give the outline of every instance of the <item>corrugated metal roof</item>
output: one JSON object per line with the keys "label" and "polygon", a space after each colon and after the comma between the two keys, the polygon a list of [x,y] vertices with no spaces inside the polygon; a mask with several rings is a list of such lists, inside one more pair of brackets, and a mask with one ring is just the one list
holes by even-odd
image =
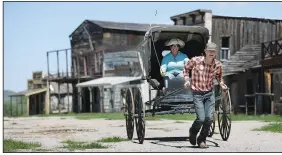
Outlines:
{"label": "corrugated metal roof", "polygon": [[42,88],[38,89],[34,89],[25,94],[25,96],[29,96],[33,95],[47,91],[47,88]]}
{"label": "corrugated metal roof", "polygon": [[260,63],[259,63],[261,56],[261,45],[259,44],[255,44],[257,45],[247,45],[245,46],[230,57],[230,59],[222,63],[223,65],[223,75],[225,76],[229,75],[236,74],[245,70],[247,70],[251,68],[258,68],[260,67]]}
{"label": "corrugated metal roof", "polygon": [[9,97],[24,96],[28,96],[33,95],[37,93],[41,93],[42,92],[47,91],[47,88],[41,88],[37,89],[34,89],[26,90],[16,93],[9,95]]}
{"label": "corrugated metal roof", "polygon": [[98,86],[113,85],[111,86],[116,85],[132,81],[139,80],[142,78],[140,77],[121,77],[115,76],[117,77],[104,77],[92,80],[86,82],[80,83],[75,86],[80,87],[89,87]]}

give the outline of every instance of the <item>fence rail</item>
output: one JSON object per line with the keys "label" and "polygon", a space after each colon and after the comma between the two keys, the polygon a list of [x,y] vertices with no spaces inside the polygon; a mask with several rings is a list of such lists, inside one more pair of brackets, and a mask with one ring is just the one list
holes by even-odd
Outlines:
{"label": "fence rail", "polygon": [[254,115],[258,114],[257,113],[257,104],[258,98],[260,95],[263,99],[263,97],[268,97],[270,98],[271,110],[271,114],[275,113],[274,112],[274,94],[270,93],[256,93],[252,94],[246,94],[245,97],[246,98],[245,105],[245,113],[247,116],[248,112],[248,107],[249,109],[250,105],[248,102],[248,98],[254,99]]}

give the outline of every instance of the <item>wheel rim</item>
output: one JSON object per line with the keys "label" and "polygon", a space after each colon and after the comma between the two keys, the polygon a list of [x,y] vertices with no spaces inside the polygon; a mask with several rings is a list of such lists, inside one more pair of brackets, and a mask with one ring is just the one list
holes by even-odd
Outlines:
{"label": "wheel rim", "polygon": [[128,139],[132,139],[133,138],[134,128],[134,118],[133,120],[134,112],[134,107],[133,100],[134,102],[133,97],[132,90],[130,89],[128,89],[126,93],[126,112],[129,113],[125,116],[126,122],[126,127]]}
{"label": "wheel rim", "polygon": [[219,105],[218,118],[218,124],[220,133],[223,140],[226,141],[228,140],[231,130],[231,103],[230,96],[229,92],[222,94],[221,100]]}
{"label": "wheel rim", "polygon": [[135,90],[134,99],[136,115],[137,113],[138,115],[139,116],[135,117],[135,121],[137,134],[138,140],[140,144],[142,144],[144,140],[145,134],[145,124],[144,115],[144,111],[143,107],[144,109],[143,102],[141,93],[142,92],[138,89]]}
{"label": "wheel rim", "polygon": [[212,124],[211,124],[208,137],[212,137],[214,133],[215,129],[215,114],[213,115],[214,117],[214,119]]}

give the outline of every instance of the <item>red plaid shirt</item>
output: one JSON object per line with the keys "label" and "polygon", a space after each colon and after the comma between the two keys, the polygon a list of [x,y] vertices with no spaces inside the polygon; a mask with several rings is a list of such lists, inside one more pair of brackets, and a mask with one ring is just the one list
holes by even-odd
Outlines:
{"label": "red plaid shirt", "polygon": [[197,56],[199,57],[194,57],[188,61],[183,70],[184,76],[188,76],[189,78],[189,71],[192,70],[192,72],[191,89],[194,91],[208,91],[212,90],[214,85],[213,80],[215,79],[217,80],[219,84],[223,82],[222,73],[222,66],[221,62],[215,59],[214,60],[212,64],[205,64],[204,57],[205,56]]}

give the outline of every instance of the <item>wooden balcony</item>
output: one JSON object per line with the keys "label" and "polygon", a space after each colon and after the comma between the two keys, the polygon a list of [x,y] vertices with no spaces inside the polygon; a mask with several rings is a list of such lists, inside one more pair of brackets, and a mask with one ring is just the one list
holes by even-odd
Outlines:
{"label": "wooden balcony", "polygon": [[262,48],[260,49],[262,50],[261,55],[262,53],[261,58],[262,58],[261,61],[262,66],[268,68],[281,68],[282,66],[282,39],[278,39],[280,40],[269,41],[271,42],[266,42],[261,44]]}
{"label": "wooden balcony", "polygon": [[78,72],[58,72],[54,73],[54,72],[49,73],[49,78],[48,75],[45,79],[45,80],[49,79],[49,81],[58,82],[64,82],[68,83],[77,82],[77,80],[85,81],[97,78],[102,77],[102,73],[99,72],[95,73],[90,73],[90,71],[84,72],[83,70],[79,72],[81,73],[79,75]]}

